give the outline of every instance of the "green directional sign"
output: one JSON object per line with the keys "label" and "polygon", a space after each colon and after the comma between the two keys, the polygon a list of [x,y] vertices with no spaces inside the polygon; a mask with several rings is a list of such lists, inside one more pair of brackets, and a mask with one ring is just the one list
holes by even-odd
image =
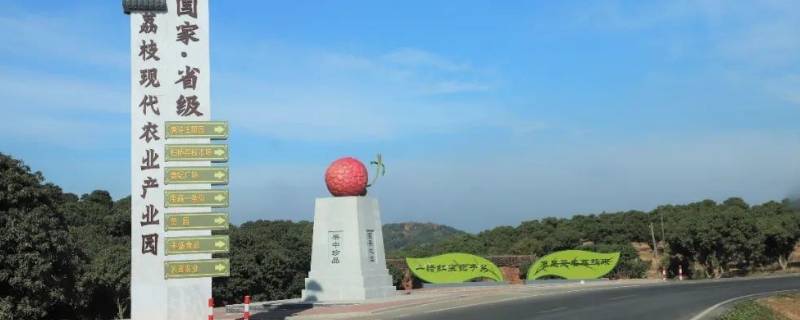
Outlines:
{"label": "green directional sign", "polygon": [[187,254],[210,253],[225,253],[229,251],[229,237],[226,235],[219,235],[215,236],[197,236],[175,237],[166,237],[166,241],[165,245],[166,249],[166,255]]}
{"label": "green directional sign", "polygon": [[227,230],[229,226],[229,217],[228,213],[221,213],[215,212],[213,213],[166,213],[165,231],[194,230]]}
{"label": "green directional sign", "polygon": [[226,144],[167,144],[165,147],[166,154],[165,161],[202,161],[223,162],[227,162],[229,158],[228,145]]}
{"label": "green directional sign", "polygon": [[406,258],[407,265],[414,275],[423,280],[430,283],[459,283],[473,279],[482,278],[491,279],[498,282],[503,281],[503,275],[499,268],[489,260],[474,255],[462,253],[450,253],[446,254],[424,258]]}
{"label": "green directional sign", "polygon": [[229,193],[227,189],[205,189],[201,190],[165,190],[164,199],[165,207],[228,207],[229,203]]}
{"label": "green directional sign", "polygon": [[552,253],[545,256],[536,261],[529,269],[527,273],[527,280],[533,280],[545,276],[555,276],[567,279],[594,279],[599,278],[613,270],[619,261],[620,252],[608,253],[598,253],[589,251],[577,250],[565,250]]}
{"label": "green directional sign", "polygon": [[227,139],[229,132],[228,121],[165,121],[166,131],[166,139],[177,138],[198,138],[221,139]]}
{"label": "green directional sign", "polygon": [[209,259],[207,260],[194,260],[172,261],[167,261],[164,263],[165,271],[165,279],[195,278],[204,277],[228,277],[230,274],[230,264],[229,259]]}
{"label": "green directional sign", "polygon": [[229,171],[227,167],[165,167],[165,184],[228,184]]}

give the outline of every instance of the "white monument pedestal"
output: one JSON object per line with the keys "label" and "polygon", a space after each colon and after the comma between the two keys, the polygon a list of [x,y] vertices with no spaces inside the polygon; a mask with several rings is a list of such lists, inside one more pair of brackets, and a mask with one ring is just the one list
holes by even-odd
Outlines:
{"label": "white monument pedestal", "polygon": [[313,241],[310,273],[305,280],[305,288],[302,292],[302,299],[309,302],[324,301],[347,301],[386,297],[395,295],[396,291],[386,266],[379,207],[377,199],[365,197],[330,197],[316,199],[313,232]]}

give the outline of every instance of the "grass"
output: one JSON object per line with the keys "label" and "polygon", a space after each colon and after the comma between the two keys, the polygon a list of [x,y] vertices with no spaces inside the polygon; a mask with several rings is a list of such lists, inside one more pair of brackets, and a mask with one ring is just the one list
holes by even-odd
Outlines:
{"label": "grass", "polygon": [[737,304],[719,319],[722,320],[785,320],[786,318],[776,313],[769,308],[755,301],[746,301]]}

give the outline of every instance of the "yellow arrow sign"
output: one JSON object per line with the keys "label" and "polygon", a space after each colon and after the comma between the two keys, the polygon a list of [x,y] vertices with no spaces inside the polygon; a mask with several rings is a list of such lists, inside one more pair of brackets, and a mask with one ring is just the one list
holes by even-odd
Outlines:
{"label": "yellow arrow sign", "polygon": [[209,138],[215,140],[223,140],[228,138],[228,122],[224,121],[165,121],[166,133],[166,139],[187,138]]}
{"label": "yellow arrow sign", "polygon": [[219,166],[200,167],[194,166],[196,167],[166,167],[164,173],[165,184],[202,184],[206,183],[213,184],[228,184],[228,168]]}
{"label": "yellow arrow sign", "polygon": [[167,236],[165,242],[166,255],[188,254],[201,253],[223,253],[228,252],[228,247],[229,237],[226,235],[217,235],[215,236],[195,236],[173,237]]}
{"label": "yellow arrow sign", "polygon": [[210,277],[225,277],[229,276],[229,259],[212,259],[208,260],[184,260],[164,261],[164,273],[166,279],[193,278]]}
{"label": "yellow arrow sign", "polygon": [[164,159],[168,162],[175,161],[201,161],[224,162],[228,161],[228,144],[167,144],[164,146],[166,155]]}
{"label": "yellow arrow sign", "polygon": [[169,208],[178,207],[228,207],[228,189],[186,189],[174,190],[166,189],[164,193],[165,206]]}
{"label": "yellow arrow sign", "polygon": [[224,212],[199,212],[195,213],[166,213],[165,215],[166,223],[164,223],[165,229],[166,231],[187,230],[227,230],[230,226],[226,223],[228,220],[228,214]]}
{"label": "yellow arrow sign", "polygon": [[224,178],[226,176],[225,172],[221,171],[217,171],[214,175],[215,178],[220,179]]}
{"label": "yellow arrow sign", "polygon": [[217,194],[214,198],[215,201],[219,202],[223,202],[226,198],[223,194]]}

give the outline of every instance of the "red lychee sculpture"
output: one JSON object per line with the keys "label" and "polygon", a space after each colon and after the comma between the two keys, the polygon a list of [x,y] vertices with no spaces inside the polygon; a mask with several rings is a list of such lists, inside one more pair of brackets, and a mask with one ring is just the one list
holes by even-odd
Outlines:
{"label": "red lychee sculpture", "polygon": [[326,171],[325,176],[325,181],[328,189],[331,194],[336,197],[349,196],[363,196],[367,194],[368,178],[368,174],[367,169],[363,163],[356,159],[351,157],[344,157],[333,162]]}

